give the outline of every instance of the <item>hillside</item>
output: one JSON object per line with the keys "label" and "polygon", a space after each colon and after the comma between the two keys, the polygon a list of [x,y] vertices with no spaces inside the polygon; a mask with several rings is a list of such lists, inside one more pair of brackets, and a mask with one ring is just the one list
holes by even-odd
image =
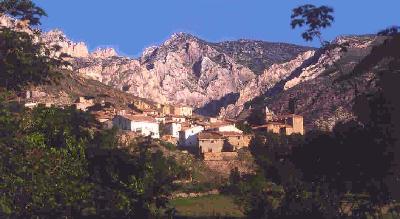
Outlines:
{"label": "hillside", "polygon": [[53,104],[57,106],[64,106],[73,104],[76,99],[81,96],[89,96],[94,98],[95,102],[105,101],[112,104],[116,107],[125,107],[130,103],[137,101],[142,101],[155,108],[155,103],[151,101],[142,98],[136,97],[132,95],[118,90],[95,80],[83,78],[69,71],[66,70],[62,72],[62,76],[58,79],[54,80],[50,83],[38,86],[30,89],[31,93],[31,98],[27,102],[35,102],[45,104]]}
{"label": "hillside", "polygon": [[247,109],[242,112],[242,119],[250,114],[250,120],[254,120],[257,114],[261,113],[266,106],[270,109],[277,113],[287,113],[289,100],[292,99],[296,101],[296,113],[304,116],[305,120],[305,125],[307,130],[316,129],[330,130],[338,121],[345,121],[353,118],[352,107],[356,96],[366,91],[371,91],[375,89],[375,85],[373,79],[374,72],[368,72],[358,75],[352,75],[354,67],[370,53],[373,47],[381,44],[385,38],[376,36],[351,36],[347,37],[340,37],[335,41],[341,43],[348,42],[349,46],[346,52],[341,52],[337,49],[317,52],[317,55],[311,58],[309,62],[298,71],[294,71],[292,74],[269,90],[246,104]]}
{"label": "hillside", "polygon": [[[373,89],[373,84],[367,83],[372,75],[365,74],[346,81],[337,80],[350,72],[352,68],[369,53],[373,46],[382,43],[382,38],[370,35],[366,36],[350,36],[338,37],[335,42],[348,44],[348,51],[342,52],[337,49],[316,49],[282,43],[272,43],[260,41],[243,40],[214,43],[207,42],[192,35],[184,33],[176,33],[161,45],[147,48],[139,58],[121,57],[113,48],[99,49],[90,53],[83,42],[72,42],[59,29],[43,34],[43,40],[50,45],[60,45],[61,51],[70,54],[74,77],[94,82],[99,80],[98,86],[107,85],[120,91],[121,95],[125,92],[152,102],[189,105],[195,108],[198,114],[209,116],[219,116],[244,120],[253,119],[254,115],[262,115],[266,105],[277,113],[287,112],[287,106],[290,99],[295,99],[297,103],[297,113],[304,116],[306,129],[330,129],[338,121],[353,118],[351,110],[354,99],[358,92]],[[354,88],[357,83],[357,92]],[[255,118],[260,122],[260,118]]]}
{"label": "hillside", "polygon": [[262,41],[254,40],[246,40],[242,40],[234,41],[228,41],[217,43],[212,44],[214,48],[221,52],[226,54],[231,57],[235,59],[236,62],[251,69],[255,74],[259,75],[263,73],[265,69],[272,66],[274,64],[278,64],[286,62],[292,60],[299,54],[307,51],[314,50],[314,48],[307,47],[303,47],[291,44],[283,43],[274,43]]}
{"label": "hillside", "polygon": [[[139,58],[120,57],[113,49],[101,49],[93,53],[88,53],[86,49],[82,49],[82,43],[71,42],[62,32],[56,30],[44,34],[44,39],[48,44],[61,46],[64,52],[68,53],[72,56],[73,68],[81,76],[99,81],[103,83],[143,98],[150,99],[160,103],[183,104],[199,108],[198,113],[205,115],[218,115],[228,104],[236,104],[237,96],[251,84],[257,84],[252,93],[256,95],[261,93],[264,89],[276,83],[279,76],[265,72],[267,68],[273,68],[275,64],[288,62],[302,53],[314,49],[295,45],[257,41],[243,40],[232,42],[210,43],[186,33],[178,33],[173,35],[161,45],[147,48]],[[239,104],[235,111],[240,112],[243,105]],[[244,97],[246,101],[251,100]]]}

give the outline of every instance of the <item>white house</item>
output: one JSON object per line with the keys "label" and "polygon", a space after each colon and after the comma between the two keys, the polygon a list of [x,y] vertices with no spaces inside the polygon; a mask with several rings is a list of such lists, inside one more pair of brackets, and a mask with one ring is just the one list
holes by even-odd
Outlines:
{"label": "white house", "polygon": [[171,135],[176,138],[179,138],[179,131],[183,130],[182,129],[182,124],[174,122],[167,122],[165,125],[166,132],[170,135]]}
{"label": "white house", "polygon": [[201,126],[192,126],[194,127],[189,127],[180,131],[179,134],[179,145],[186,147],[193,147],[197,146],[197,134],[203,131],[205,127]]}
{"label": "white house", "polygon": [[159,129],[159,125],[157,121],[153,118],[148,116],[142,115],[118,115],[114,117],[113,121],[113,125],[123,130],[127,130],[140,133],[144,136],[150,136],[153,138],[160,138]]}

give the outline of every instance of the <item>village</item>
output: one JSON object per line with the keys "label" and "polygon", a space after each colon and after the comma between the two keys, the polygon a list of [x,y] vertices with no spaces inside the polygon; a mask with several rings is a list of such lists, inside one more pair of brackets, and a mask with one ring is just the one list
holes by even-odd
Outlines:
{"label": "village", "polygon": [[[192,107],[183,105],[173,105],[153,103],[141,99],[137,99],[123,106],[116,106],[105,99],[101,99],[89,96],[80,96],[71,104],[75,109],[91,113],[104,129],[117,128],[121,132],[125,139],[131,140],[140,136],[149,137],[171,143],[179,149],[193,154],[205,161],[223,161],[236,160],[240,149],[249,147],[253,134],[245,133],[236,126],[237,121],[231,119],[227,119],[212,117],[206,117],[195,114]],[[255,131],[268,132],[279,134],[290,135],[294,133],[304,135],[303,117],[294,113],[283,115],[276,115],[266,107],[265,112],[265,124],[260,126],[255,126],[251,128]],[[32,108],[39,106],[37,102],[29,101],[25,103],[25,107]],[[54,106],[54,104],[45,103],[46,107]],[[27,93],[27,100],[30,99],[31,94]],[[59,104],[58,107],[66,107]]]}

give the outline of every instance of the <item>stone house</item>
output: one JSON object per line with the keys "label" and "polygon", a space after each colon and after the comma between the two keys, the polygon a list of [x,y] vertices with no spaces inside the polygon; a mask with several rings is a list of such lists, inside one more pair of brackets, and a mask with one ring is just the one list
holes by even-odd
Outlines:
{"label": "stone house", "polygon": [[157,107],[157,109],[164,115],[170,115],[171,113],[171,106],[170,106],[166,104],[159,104],[158,102]]}
{"label": "stone house", "polygon": [[147,109],[151,109],[153,107],[150,104],[143,100],[139,99],[135,100],[134,100],[132,104],[135,108],[143,111],[143,110]]}
{"label": "stone house", "polygon": [[222,152],[224,148],[225,142],[225,138],[220,134],[216,132],[206,132],[208,131],[199,133],[197,137],[198,141],[198,145],[199,153],[203,154],[206,153],[211,153]]}
{"label": "stone house", "polygon": [[113,126],[117,127],[123,130],[127,130],[140,133],[141,135],[146,136],[150,136],[153,138],[160,138],[159,129],[159,125],[157,121],[153,118],[145,115],[128,115],[124,114],[126,115],[118,115],[114,117],[113,122]]}
{"label": "stone house", "polygon": [[176,116],[191,117],[193,114],[193,108],[188,106],[171,106],[171,112],[170,112],[171,114]]}
{"label": "stone house", "polygon": [[219,132],[226,140],[232,151],[236,151],[242,148],[248,147],[252,138],[252,136],[250,135],[246,135],[242,133],[234,132]]}
{"label": "stone house", "polygon": [[227,138],[223,134],[219,132],[205,131],[206,132],[199,133],[197,139],[198,137],[198,151],[199,153],[205,161],[213,161],[228,160],[232,160],[237,158],[238,154],[235,149],[229,143]]}
{"label": "stone house", "polygon": [[303,116],[299,115],[292,114],[282,115],[274,115],[271,113],[267,113],[266,116],[266,124],[261,126],[253,127],[253,129],[258,130],[262,129],[276,134],[285,134],[283,135],[299,134],[304,135],[304,133]]}
{"label": "stone house", "polygon": [[183,147],[195,147],[198,145],[197,142],[197,135],[204,130],[204,127],[202,126],[197,125],[195,126],[184,127],[180,132],[179,130],[179,145]]}

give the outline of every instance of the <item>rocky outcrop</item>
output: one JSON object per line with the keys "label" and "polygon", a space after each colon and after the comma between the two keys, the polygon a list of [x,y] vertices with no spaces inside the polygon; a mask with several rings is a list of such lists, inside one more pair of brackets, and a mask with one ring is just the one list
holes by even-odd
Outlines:
{"label": "rocky outcrop", "polygon": [[308,47],[304,47],[291,44],[283,43],[276,43],[254,40],[247,40],[244,39],[236,41],[229,41],[218,43],[214,43],[213,46],[219,51],[226,54],[234,59],[238,63],[245,66],[250,68],[252,71],[258,75],[263,73],[266,69],[273,65],[287,62],[295,58],[297,54],[303,53],[307,51],[314,50],[314,48]]}
{"label": "rocky outcrop", "polygon": [[[343,52],[337,49],[329,50],[322,50],[315,53],[314,57],[310,58],[309,62],[298,71],[294,71],[291,75],[277,84],[262,95],[247,104],[251,107],[253,112],[250,116],[262,113],[262,110],[267,106],[276,113],[288,113],[288,105],[290,99],[296,101],[296,113],[304,116],[306,130],[316,129],[331,130],[336,123],[340,121],[346,121],[353,118],[352,108],[356,96],[366,91],[370,91],[376,89],[372,79],[374,74],[370,72],[355,76],[350,76],[354,68],[365,56],[369,54],[373,46],[382,43],[383,38],[375,36],[349,36],[347,37],[340,37],[334,42],[343,43],[348,43],[347,51]],[[249,106],[248,108],[243,111],[249,111]],[[278,90],[278,92],[271,92],[274,90]]]}
{"label": "rocky outcrop", "polygon": [[247,84],[240,92],[238,100],[233,104],[229,105],[225,108],[220,111],[220,115],[224,117],[228,117],[235,118],[243,109],[246,103],[252,100],[256,97],[261,95],[270,89],[274,86],[279,82],[283,80],[289,76],[307,60],[314,56],[315,51],[311,50],[298,55],[294,60],[280,64],[274,64],[263,72],[264,73],[258,76]]}
{"label": "rocky outcrop", "polygon": [[94,58],[104,59],[112,57],[114,57],[118,56],[118,55],[114,48],[99,48],[94,51],[89,55]]}
{"label": "rocky outcrop", "polygon": [[81,42],[76,43],[68,39],[62,31],[58,30],[52,30],[42,35],[43,42],[52,47],[58,47],[60,51],[57,51],[55,55],[59,55],[63,53],[67,54],[73,58],[86,57],[90,54],[87,47],[85,43]]}
{"label": "rocky outcrop", "polygon": [[[262,45],[256,50],[250,46],[252,41],[239,41],[239,45],[244,43],[249,46],[243,48],[235,46],[234,42],[220,43],[209,43],[191,35],[183,33],[178,33],[173,35],[160,46],[155,46],[145,49],[141,57],[135,59],[117,56],[115,52],[95,52],[90,55],[78,57],[73,62],[75,70],[85,77],[98,80],[104,83],[143,98],[151,99],[159,103],[183,104],[202,109],[197,112],[207,112],[211,115],[217,115],[222,111],[236,114],[228,116],[233,117],[240,111],[242,103],[259,94],[266,88],[273,85],[284,73],[272,62],[280,62],[289,61],[299,55],[299,51],[305,51],[309,48],[285,44],[271,44],[255,41],[254,45]],[[262,66],[268,66],[268,70],[263,70],[263,74],[259,75],[252,70],[254,65],[249,61],[252,55],[260,57],[267,56],[272,58]],[[241,97],[239,105],[236,100],[229,97],[239,93]],[[257,87],[257,90],[250,91],[248,86]],[[232,105],[228,111],[224,110],[228,105]],[[247,52],[248,55],[244,56],[237,55]],[[285,64],[281,63],[284,67],[292,63]],[[267,50],[269,44],[272,49]],[[214,105],[211,110],[209,105]],[[280,56],[283,52],[286,56]],[[229,100],[224,102],[218,100]],[[273,56],[274,52],[278,53]]]}

